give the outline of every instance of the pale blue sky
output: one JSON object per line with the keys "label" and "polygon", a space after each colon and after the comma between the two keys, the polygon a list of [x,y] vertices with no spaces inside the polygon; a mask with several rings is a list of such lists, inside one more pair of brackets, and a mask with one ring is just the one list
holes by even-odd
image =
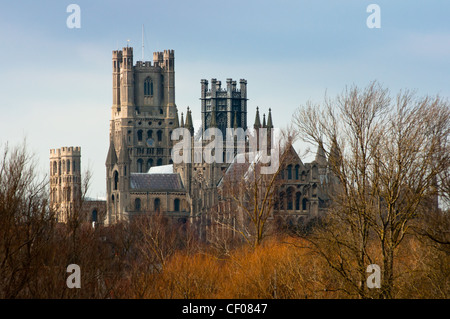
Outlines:
{"label": "pale blue sky", "polygon": [[[105,159],[108,148],[111,99],[111,51],[127,45],[127,38],[134,47],[135,60],[141,60],[141,28],[145,25],[145,60],[151,60],[153,50],[175,49],[176,66],[176,102],[180,112],[191,106],[194,119],[199,119],[200,80],[215,78],[219,80],[246,78],[248,82],[249,124],[253,122],[256,105],[265,113],[271,106],[275,125],[279,127],[286,126],[296,108],[310,99],[320,103],[325,92],[332,96],[342,91],[345,85],[365,85],[376,79],[396,93],[401,88],[417,89],[419,94],[438,94],[450,98],[450,1],[366,1],[362,0],[256,1],[235,0],[221,1],[72,1],[5,1],[0,4],[0,32],[2,45],[0,52],[0,117],[0,145],[6,142],[19,143],[26,135],[30,149],[37,154],[42,171],[47,173],[49,149],[64,146],[82,146],[82,168],[90,167],[94,174],[90,196],[105,196]],[[366,26],[367,6],[373,2],[381,7],[381,29],[370,29]],[[67,7],[72,2],[81,7],[81,29],[70,29],[66,27]]]}

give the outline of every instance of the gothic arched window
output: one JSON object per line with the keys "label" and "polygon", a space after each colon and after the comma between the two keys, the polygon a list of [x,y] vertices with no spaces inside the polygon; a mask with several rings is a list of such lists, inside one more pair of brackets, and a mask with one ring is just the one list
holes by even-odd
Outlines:
{"label": "gothic arched window", "polygon": [[162,132],[160,129],[157,133],[157,139],[160,143],[162,140]]}
{"label": "gothic arched window", "polygon": [[293,210],[293,197],[294,189],[291,187],[289,187],[287,191],[287,210]]}
{"label": "gothic arched window", "polygon": [[287,172],[288,178],[287,176],[288,180],[290,180],[292,179],[292,165],[289,165],[287,168]]}
{"label": "gothic arched window", "polygon": [[97,222],[97,209],[95,209],[92,211],[91,218],[92,222]]}
{"label": "gothic arched window", "polygon": [[143,131],[142,130],[138,130],[137,135],[138,141],[142,141],[143,135]]}
{"label": "gothic arched window", "polygon": [[216,119],[217,127],[218,128],[222,131],[220,132],[226,132],[227,124],[227,116],[225,112],[221,112],[217,115]]}
{"label": "gothic arched window", "polygon": [[160,210],[160,206],[161,202],[159,198],[156,198],[154,201],[154,211],[158,211]]}
{"label": "gothic arched window", "polygon": [[138,159],[137,162],[137,171],[138,173],[142,173],[143,171],[143,161],[142,159]]}
{"label": "gothic arched window", "polygon": [[144,82],[144,96],[152,96],[153,94],[153,82],[150,77],[147,77]]}
{"label": "gothic arched window", "polygon": [[135,201],[135,209],[136,211],[140,211],[141,209],[141,200],[140,198],[136,198]]}
{"label": "gothic arched window", "polygon": [[117,190],[118,189],[119,175],[117,171],[114,171],[114,190]]}
{"label": "gothic arched window", "polygon": [[299,192],[296,193],[295,209],[296,210],[300,210],[300,203],[301,193]]}
{"label": "gothic arched window", "polygon": [[306,210],[307,208],[307,203],[308,201],[305,197],[302,202],[302,210]]}
{"label": "gothic arched window", "polygon": [[285,200],[285,194],[283,191],[281,194],[280,192],[279,199],[279,207],[278,205],[279,210],[284,210],[285,208],[284,202]]}
{"label": "gothic arched window", "polygon": [[179,212],[180,210],[180,198],[179,200],[178,198],[174,200],[174,211]]}
{"label": "gothic arched window", "polygon": [[153,165],[153,159],[148,159],[147,162],[147,170],[149,170]]}
{"label": "gothic arched window", "polygon": [[315,164],[312,169],[312,177],[313,179],[317,179],[318,177],[318,168]]}

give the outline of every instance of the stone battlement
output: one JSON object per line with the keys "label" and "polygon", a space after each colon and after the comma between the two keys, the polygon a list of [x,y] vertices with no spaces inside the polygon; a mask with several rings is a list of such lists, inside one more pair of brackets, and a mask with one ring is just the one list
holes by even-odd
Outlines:
{"label": "stone battlement", "polygon": [[77,146],[75,147],[71,146],[69,147],[62,147],[59,149],[50,149],[50,157],[52,158],[64,156],[81,156],[81,147]]}

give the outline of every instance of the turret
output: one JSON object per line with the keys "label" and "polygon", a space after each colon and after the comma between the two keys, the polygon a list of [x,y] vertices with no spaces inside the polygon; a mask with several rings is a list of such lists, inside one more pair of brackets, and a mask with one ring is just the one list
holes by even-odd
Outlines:
{"label": "turret", "polygon": [[245,99],[246,101],[247,97],[247,81],[244,79],[240,79],[240,85],[241,99]]}
{"label": "turret", "polygon": [[114,51],[113,52],[112,58],[113,78],[113,108],[121,107],[120,106],[120,73],[122,58],[122,51],[116,50]]}
{"label": "turret", "polygon": [[164,50],[163,56],[164,64],[164,95],[166,99],[167,107],[166,114],[170,114],[171,108],[175,106],[175,67],[174,50]]}
{"label": "turret", "polygon": [[188,106],[187,111],[186,120],[185,124],[185,128],[187,128],[190,132],[192,137],[194,134],[194,129],[192,119],[191,112]]}
{"label": "turret", "polygon": [[176,109],[175,113],[174,128],[179,128],[180,126],[180,124],[178,114],[178,110]]}
{"label": "turret", "polygon": [[67,222],[67,218],[78,209],[80,209],[81,199],[81,147],[63,147],[59,149],[50,149],[50,201],[52,208],[56,210],[57,216],[59,222]]}
{"label": "turret", "polygon": [[272,119],[271,108],[269,108],[268,118],[266,126],[267,132],[267,136],[268,146],[267,144],[268,149],[268,153],[269,155],[271,154],[272,142],[272,134],[273,124]]}
{"label": "turret", "polygon": [[272,129],[273,127],[272,116],[271,112],[271,108],[269,108],[268,119],[266,128],[267,127],[268,129]]}
{"label": "turret", "polygon": [[129,108],[127,114],[131,114],[133,110],[132,106],[134,106],[134,86],[133,63],[133,47],[123,47],[121,71],[122,78],[121,81],[121,105]]}
{"label": "turret", "polygon": [[163,53],[161,52],[154,52],[153,55],[153,62],[154,66],[164,67],[163,66]]}
{"label": "turret", "polygon": [[164,65],[167,70],[174,71],[174,50],[164,50],[163,55],[163,59]]}
{"label": "turret", "polygon": [[257,130],[261,127],[260,116],[259,111],[259,107],[256,108],[256,113],[254,126],[253,126],[255,130]]}
{"label": "turret", "polygon": [[109,148],[105,165],[110,168],[112,168],[117,162],[117,156],[113,139],[111,139]]}

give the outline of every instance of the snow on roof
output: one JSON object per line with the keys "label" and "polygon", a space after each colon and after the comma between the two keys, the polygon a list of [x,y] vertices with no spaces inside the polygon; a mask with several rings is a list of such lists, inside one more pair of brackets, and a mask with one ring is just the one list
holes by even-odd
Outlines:
{"label": "snow on roof", "polygon": [[151,167],[148,171],[149,174],[169,174],[174,173],[173,164],[168,165],[156,166]]}

